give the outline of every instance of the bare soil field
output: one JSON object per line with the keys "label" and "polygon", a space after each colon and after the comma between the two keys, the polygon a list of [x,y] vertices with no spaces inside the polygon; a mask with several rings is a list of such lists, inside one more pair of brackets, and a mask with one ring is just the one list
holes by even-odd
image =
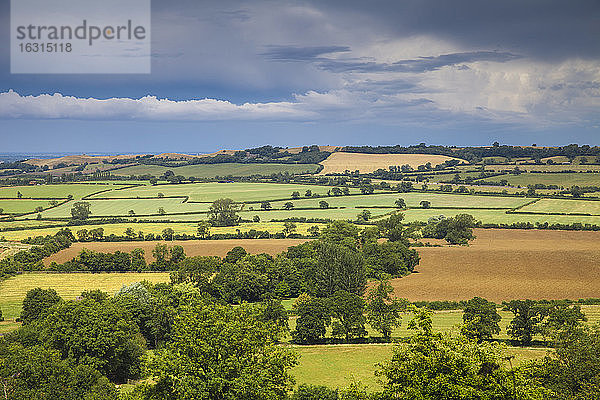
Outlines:
{"label": "bare soil field", "polygon": [[289,247],[297,245],[307,241],[307,239],[232,239],[230,240],[206,240],[164,241],[143,241],[121,242],[81,242],[73,243],[70,247],[48,257],[44,259],[44,263],[47,267],[52,262],[63,263],[70,260],[79,254],[82,249],[86,249],[101,252],[113,252],[117,251],[130,252],[137,248],[142,248],[145,252],[145,257],[147,262],[153,262],[152,251],[158,243],[165,244],[169,246],[179,245],[183,247],[187,256],[225,256],[233,247],[241,246],[247,251],[253,254],[266,253],[273,255],[280,253]]}
{"label": "bare soil field", "polygon": [[455,158],[439,155],[417,154],[373,154],[336,152],[320,163],[325,167],[319,174],[336,173],[342,173],[346,170],[354,171],[358,170],[362,173],[369,173],[381,168],[386,169],[392,165],[399,166],[407,164],[416,170],[419,165],[423,165],[429,162],[434,166]]}
{"label": "bare soil field", "polygon": [[416,273],[392,281],[397,296],[413,300],[463,300],[478,296],[497,302],[514,299],[572,299],[600,297],[600,232],[586,232],[531,230],[490,230],[476,229],[477,239],[468,247],[451,246],[418,249],[421,259]]}

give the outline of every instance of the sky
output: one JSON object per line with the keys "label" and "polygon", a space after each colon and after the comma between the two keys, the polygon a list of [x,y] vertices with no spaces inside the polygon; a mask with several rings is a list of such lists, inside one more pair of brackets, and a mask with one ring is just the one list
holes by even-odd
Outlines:
{"label": "sky", "polygon": [[244,1],[152,0],[151,74],[10,74],[10,0],[0,0],[0,152],[82,152],[89,153],[174,152],[197,153],[270,145],[288,147],[303,145],[389,145],[400,144],[487,145],[493,142],[518,145],[600,144],[600,3],[596,0],[561,1],[547,0],[417,0],[389,1],[320,0],[310,1],[262,0]]}

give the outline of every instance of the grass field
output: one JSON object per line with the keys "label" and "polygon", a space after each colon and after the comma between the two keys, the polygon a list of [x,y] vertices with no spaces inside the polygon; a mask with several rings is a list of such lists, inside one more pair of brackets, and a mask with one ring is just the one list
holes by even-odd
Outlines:
{"label": "grass field", "polygon": [[17,198],[17,192],[21,192],[24,198],[66,198],[70,195],[77,199],[102,190],[123,187],[122,185],[102,183],[78,183],[74,184],[58,184],[46,185],[24,186],[20,186],[0,187],[0,198]]}
{"label": "grass field", "polygon": [[[299,384],[325,385],[334,388],[344,388],[354,380],[358,380],[372,390],[377,390],[381,387],[374,373],[377,368],[376,364],[387,361],[392,357],[392,344],[369,344],[367,345],[332,345],[310,346],[293,346],[292,349],[300,355],[299,364],[291,371]],[[547,354],[548,349],[531,347],[522,348],[508,347],[505,354],[516,356],[512,361],[514,367],[525,361],[541,358]]]}
{"label": "grass field", "polygon": [[167,241],[97,242],[74,243],[68,248],[52,255],[44,260],[44,264],[48,265],[53,261],[60,263],[70,260],[74,257],[84,248],[95,251],[102,252],[114,252],[118,250],[130,253],[133,249],[140,248],[144,250],[147,262],[153,262],[152,251],[157,243],[165,244],[168,246],[179,245],[183,247],[187,256],[225,256],[233,247],[242,246],[250,253],[256,254],[261,253],[267,253],[273,255],[280,253],[291,246],[297,245],[306,241],[306,239],[233,239],[229,240],[207,240]]}
{"label": "grass field", "polygon": [[[429,201],[432,207],[453,207],[476,208],[501,208],[510,209],[524,204],[532,200],[531,199],[512,197],[464,195],[454,194],[422,193],[411,192],[407,193],[378,194],[351,196],[334,196],[323,199],[305,199],[293,200],[292,202],[297,208],[304,207],[318,207],[319,201],[326,200],[330,206],[343,207],[363,207],[382,206],[395,207],[394,202],[400,198],[404,199],[408,207],[420,207],[420,202],[424,200]],[[284,202],[275,202],[271,204],[278,208],[282,207]]]}
{"label": "grass field", "polygon": [[37,207],[41,207],[45,208],[50,207],[49,200],[38,200],[18,199],[10,200],[0,199],[0,209],[3,209],[3,214],[24,213],[33,212]]}
{"label": "grass field", "polygon": [[113,175],[120,175],[124,176],[149,174],[155,176],[159,176],[163,174],[168,170],[173,171],[175,175],[180,175],[186,177],[209,178],[213,178],[217,176],[234,176],[238,177],[245,176],[250,176],[258,174],[263,175],[268,175],[287,172],[291,174],[315,173],[318,167],[316,164],[278,164],[272,163],[262,164],[254,163],[250,164],[234,163],[223,163],[221,164],[205,164],[177,167],[167,167],[155,165],[137,165],[124,168],[113,171]]}
{"label": "grass field", "polygon": [[[128,216],[130,209],[134,211],[135,215],[141,215],[158,214],[158,209],[162,207],[166,213],[200,212],[204,211],[208,211],[210,204],[206,203],[192,203],[184,202],[184,198],[162,198],[158,199],[122,199],[100,200],[85,200],[90,204],[91,217],[122,216]],[[72,200],[62,205],[43,212],[42,215],[45,218],[71,218],[71,210],[76,200]]]}
{"label": "grass field", "polygon": [[324,168],[319,174],[338,173],[342,173],[346,170],[353,171],[358,170],[362,173],[368,173],[380,169],[388,170],[388,166],[399,166],[407,164],[416,170],[419,165],[423,165],[429,162],[434,166],[454,158],[440,155],[414,154],[370,154],[356,153],[336,152],[320,163]]}
{"label": "grass field", "polygon": [[[282,199],[291,198],[291,193],[298,190],[302,196],[309,189],[314,193],[325,195],[330,188],[324,186],[289,184],[263,183],[199,183],[195,184],[173,185],[163,185],[140,187],[105,193],[93,197],[121,198],[125,197],[129,198],[144,197],[156,197],[158,193],[162,193],[166,196],[189,196],[189,201],[207,202],[211,202],[219,198],[228,197],[236,201],[244,202]],[[357,193],[359,189],[353,189],[352,192]]]}
{"label": "grass field", "polygon": [[[569,171],[584,172],[593,171],[595,172],[600,171],[600,165],[591,165],[569,164],[552,164],[554,165],[543,164],[539,165],[535,164],[528,165],[520,164],[518,166],[521,171],[546,171],[550,172],[565,171]],[[516,165],[512,164],[499,164],[495,165],[485,165],[485,171],[506,171],[513,170]]]}
{"label": "grass field", "polygon": [[594,215],[600,215],[600,201],[571,200],[551,199],[540,199],[540,200],[532,204],[522,208],[517,211],[524,212],[560,213],[586,213]]}
{"label": "grass field", "polygon": [[480,296],[496,302],[513,299],[572,299],[600,297],[600,232],[591,232],[476,229],[477,239],[468,247],[418,248],[421,261],[416,268],[418,272],[405,277],[392,280],[396,295],[411,300],[462,300]]}
{"label": "grass field", "polygon": [[54,288],[63,299],[73,299],[86,290],[98,289],[113,294],[124,285],[128,285],[134,282],[145,280],[155,283],[169,281],[169,273],[74,273],[64,274],[42,273],[25,273],[8,279],[0,283],[0,308],[5,318],[15,318],[19,316],[23,299],[29,290],[39,287],[45,289]]}
{"label": "grass field", "polygon": [[511,186],[519,186],[526,187],[527,185],[534,184],[556,185],[560,187],[583,186],[600,186],[600,172],[596,173],[524,173],[517,175],[512,175],[510,174],[488,178],[481,180],[487,182],[498,182],[501,180],[506,179]]}

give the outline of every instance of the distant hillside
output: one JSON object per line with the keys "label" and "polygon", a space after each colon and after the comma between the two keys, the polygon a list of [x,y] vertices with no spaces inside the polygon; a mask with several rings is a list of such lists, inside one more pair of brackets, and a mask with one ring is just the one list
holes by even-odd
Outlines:
{"label": "distant hillside", "polygon": [[320,163],[324,167],[320,174],[337,173],[342,173],[346,170],[353,171],[358,170],[362,173],[370,173],[380,169],[388,170],[388,166],[396,166],[409,165],[416,170],[419,165],[424,165],[429,162],[434,167],[447,161],[452,160],[465,161],[461,159],[441,155],[419,154],[371,154],[357,153],[337,152],[331,154],[327,159]]}

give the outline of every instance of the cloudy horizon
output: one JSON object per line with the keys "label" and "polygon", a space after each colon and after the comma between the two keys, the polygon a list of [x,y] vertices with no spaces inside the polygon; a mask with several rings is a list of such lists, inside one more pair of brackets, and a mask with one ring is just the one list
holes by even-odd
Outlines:
{"label": "cloudy horizon", "polygon": [[152,4],[152,74],[95,74],[91,75],[9,74],[9,0],[0,0],[2,31],[0,67],[0,123],[3,127],[1,135],[6,151],[154,152],[171,151],[208,152],[224,148],[243,148],[269,144],[286,147],[306,144],[369,145],[430,143],[434,144],[481,145],[497,141],[519,145],[600,144],[600,3],[585,0],[575,4],[558,1],[451,2],[421,1],[392,2],[242,1],[208,2],[154,0]]}

